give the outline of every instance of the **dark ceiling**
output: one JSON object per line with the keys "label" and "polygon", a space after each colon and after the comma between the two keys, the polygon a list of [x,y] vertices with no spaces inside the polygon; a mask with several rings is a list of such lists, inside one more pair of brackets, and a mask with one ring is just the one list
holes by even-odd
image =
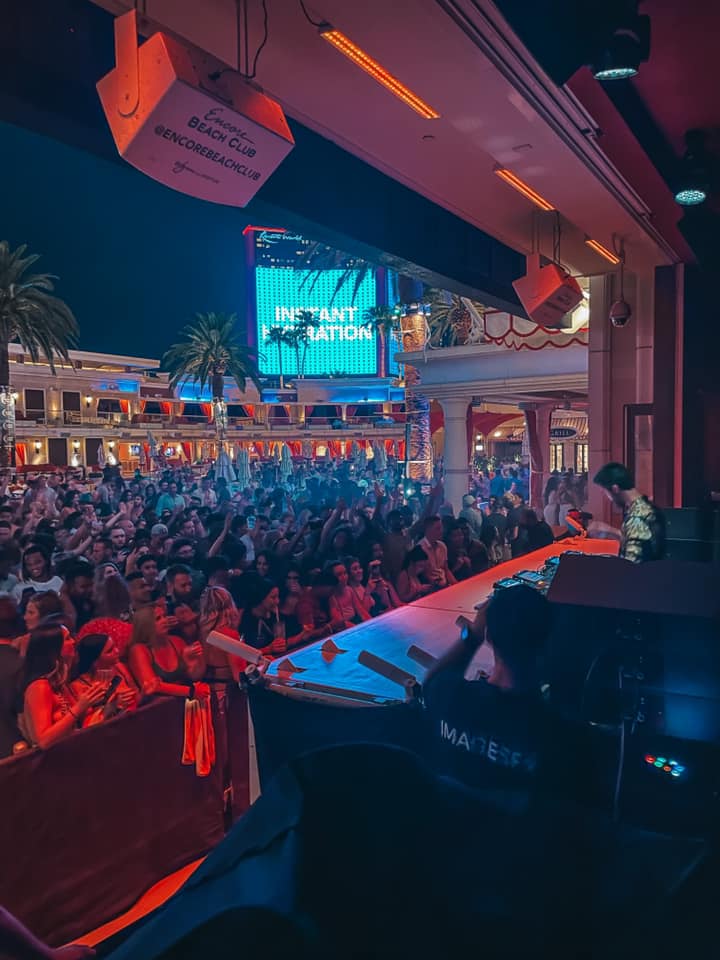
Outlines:
{"label": "dark ceiling", "polygon": [[[584,65],[592,61],[593,53],[603,44],[618,13],[632,4],[631,0],[547,0],[541,4],[524,0],[495,0],[500,10],[536,59],[557,83],[566,83],[597,120],[607,117],[604,102],[608,97],[645,153],[671,190],[683,150],[685,131],[698,128],[706,131],[708,150],[720,160],[720,55],[717,48],[720,33],[720,4],[706,0],[646,0],[639,5],[639,12],[651,19],[651,55],[634,80],[598,84]],[[704,209],[690,211],[679,226],[700,259],[717,258],[715,214],[720,212],[720,197],[714,196]],[[648,196],[648,185],[635,162],[623,163],[627,148],[618,129],[611,130],[609,123],[600,144],[637,190],[647,199],[659,220],[666,215],[656,194]],[[680,221],[684,210],[670,207],[669,214]]]}

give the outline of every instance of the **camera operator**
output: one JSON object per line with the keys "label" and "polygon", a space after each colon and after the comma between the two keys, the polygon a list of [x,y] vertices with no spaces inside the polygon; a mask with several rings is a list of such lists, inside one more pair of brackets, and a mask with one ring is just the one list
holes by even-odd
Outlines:
{"label": "camera operator", "polygon": [[[575,735],[546,706],[541,689],[538,663],[549,632],[550,614],[547,600],[532,588],[522,585],[498,592],[479,612],[474,623],[464,622],[459,642],[432,667],[424,684],[424,697],[430,723],[430,751],[436,771],[460,781],[471,787],[496,790],[528,791],[541,781],[553,780],[556,790],[563,778],[563,770],[576,775]],[[471,660],[485,639],[492,649],[494,664],[488,676],[467,681],[465,674]]]}

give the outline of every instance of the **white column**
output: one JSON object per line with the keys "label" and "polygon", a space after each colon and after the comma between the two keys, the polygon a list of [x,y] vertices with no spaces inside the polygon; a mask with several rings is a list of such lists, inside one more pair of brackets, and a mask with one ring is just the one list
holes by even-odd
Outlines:
{"label": "white column", "polygon": [[445,501],[452,505],[456,516],[462,508],[462,497],[469,491],[469,455],[467,441],[467,414],[469,403],[468,398],[454,398],[440,400],[444,414],[444,451]]}

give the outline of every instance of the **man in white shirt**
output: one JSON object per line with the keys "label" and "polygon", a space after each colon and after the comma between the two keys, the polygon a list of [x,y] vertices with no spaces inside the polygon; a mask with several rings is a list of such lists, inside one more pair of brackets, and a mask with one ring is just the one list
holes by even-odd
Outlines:
{"label": "man in white shirt", "polygon": [[419,542],[419,546],[424,550],[428,557],[426,568],[426,573],[431,582],[435,584],[439,589],[457,583],[456,579],[448,567],[447,556],[447,548],[441,538],[443,531],[441,517],[434,515],[426,518],[423,525],[424,533],[423,539]]}
{"label": "man in white shirt", "polygon": [[462,502],[463,506],[459,514],[459,518],[467,520],[472,537],[481,541],[484,517],[483,513],[477,506],[477,499],[474,494],[469,493],[463,496]]}
{"label": "man in white shirt", "polygon": [[217,506],[217,496],[215,492],[212,488],[210,480],[206,478],[201,479],[200,491],[201,505],[213,509]]}

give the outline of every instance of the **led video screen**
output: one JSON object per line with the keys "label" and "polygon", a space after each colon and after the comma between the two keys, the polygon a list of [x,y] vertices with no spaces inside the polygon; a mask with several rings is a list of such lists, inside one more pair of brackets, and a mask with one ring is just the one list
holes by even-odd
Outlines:
{"label": "led video screen", "polygon": [[336,285],[344,270],[326,270],[308,280],[306,272],[289,268],[257,266],[255,270],[257,314],[257,344],[261,353],[260,370],[265,375],[278,376],[281,371],[286,377],[299,374],[297,354],[291,345],[281,344],[279,357],[277,345],[266,341],[271,327],[292,329],[300,311],[311,311],[320,323],[318,328],[309,330],[309,341],[305,355],[303,372],[306,377],[337,375],[375,375],[377,371],[376,332],[362,326],[364,313],[376,303],[375,279],[372,270],[367,273],[353,298],[355,276],[351,277],[335,295]]}

